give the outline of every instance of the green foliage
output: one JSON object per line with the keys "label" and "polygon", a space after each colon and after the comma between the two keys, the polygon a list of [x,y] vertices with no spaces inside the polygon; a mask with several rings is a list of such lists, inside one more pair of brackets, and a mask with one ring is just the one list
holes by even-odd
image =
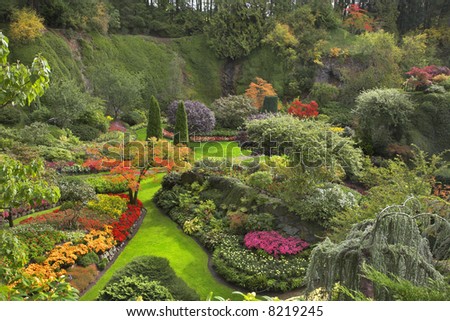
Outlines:
{"label": "green foliage", "polygon": [[[60,196],[59,188],[48,183],[44,178],[45,170],[43,162],[39,160],[35,160],[30,165],[25,165],[18,161],[6,156],[0,159],[0,193],[2,197],[0,201],[0,208],[5,210],[15,208],[27,204],[31,204],[45,199],[51,203],[56,203]],[[14,226],[11,214],[8,217],[10,227]]]}
{"label": "green foliage", "polygon": [[175,134],[174,139],[174,145],[177,145],[181,143],[186,145],[189,141],[188,127],[187,116],[186,110],[183,101],[180,101],[176,112],[175,126],[174,133]]}
{"label": "green foliage", "polygon": [[118,180],[113,177],[95,176],[85,178],[84,182],[90,186],[94,188],[95,192],[99,194],[103,194],[114,193],[112,194],[122,193],[128,191],[128,187],[126,182]]}
{"label": "green foliage", "polygon": [[93,210],[102,215],[106,215],[114,218],[118,218],[126,211],[127,207],[127,200],[121,197],[112,195],[98,194],[96,200],[92,200],[88,202],[88,208]]}
{"label": "green foliage", "polygon": [[229,95],[229,96],[220,98],[214,101],[210,108],[214,112],[216,119],[218,125],[223,128],[236,129],[242,126],[249,116],[257,113],[257,109],[252,105],[252,100],[245,95],[233,96]]}
{"label": "green foliage", "polygon": [[269,213],[258,213],[256,214],[252,214],[248,215],[246,225],[246,230],[249,231],[268,231],[273,230],[274,226],[274,221],[275,219],[273,215]]}
{"label": "green foliage", "polygon": [[373,219],[385,207],[391,204],[399,204],[412,195],[419,197],[422,196],[429,196],[432,189],[433,178],[437,165],[439,161],[439,157],[433,156],[428,162],[426,154],[420,151],[416,151],[411,169],[401,159],[389,160],[379,167],[369,166],[362,174],[360,178],[367,186],[371,187],[365,196],[361,199],[358,207],[353,207],[339,213],[332,220],[333,229],[336,234],[334,238],[341,238],[343,234],[347,233],[353,224],[362,222],[367,219]]}
{"label": "green foliage", "polygon": [[396,41],[394,35],[381,31],[377,32],[367,33],[357,36],[354,50],[352,53],[356,68],[349,66],[340,69],[344,80],[344,85],[341,90],[340,101],[353,106],[354,99],[364,90],[376,88],[396,88],[400,87],[402,80],[399,64],[401,61],[402,57],[400,48],[396,45]]}
{"label": "green foliage", "polygon": [[138,108],[143,106],[141,91],[143,90],[143,84],[141,80],[141,76],[137,73],[133,73],[126,69],[115,65],[103,64],[105,65],[95,66],[92,72],[96,76],[92,78],[95,93],[106,101],[108,112],[116,119],[123,113],[129,111],[133,108]]}
{"label": "green foliage", "polygon": [[124,114],[120,117],[121,120],[131,126],[141,125],[145,123],[147,120],[145,113],[141,110],[136,109],[128,112]]}
{"label": "green foliage", "polygon": [[390,273],[412,282],[418,286],[425,286],[430,278],[441,282],[444,278],[433,266],[433,260],[428,241],[421,234],[417,221],[422,215],[416,216],[418,209],[413,199],[409,199],[402,205],[396,205],[390,206],[381,211],[374,220],[368,220],[354,226],[343,243],[334,244],[328,239],[321,243],[312,251],[310,264],[307,273],[307,282],[309,291],[318,287],[323,287],[329,292],[337,281],[352,290],[366,289],[376,300],[387,300],[392,299],[392,294],[383,287],[375,287],[374,292],[364,287],[364,279],[360,277],[364,264],[368,264],[383,273]]}
{"label": "green foliage", "polygon": [[188,287],[184,281],[178,277],[170,266],[168,260],[164,258],[151,256],[144,256],[136,258],[121,269],[116,271],[108,283],[107,287],[119,281],[125,277],[132,277],[141,275],[149,280],[158,282],[169,290],[175,300],[193,301],[198,300],[198,295],[195,291]]}
{"label": "green foliage", "polygon": [[94,252],[90,252],[82,256],[77,259],[77,264],[83,267],[86,267],[93,264],[98,264],[100,260],[99,261],[99,256]]}
{"label": "green foliage", "polygon": [[214,50],[217,56],[225,58],[236,59],[249,55],[252,50],[258,47],[263,36],[265,25],[265,2],[258,0],[252,0],[248,2],[241,1],[223,2],[220,3],[217,11],[212,18],[210,24],[206,29],[209,39],[209,44]]}
{"label": "green foliage", "polygon": [[325,169],[330,172],[332,176],[338,176],[344,170],[349,175],[357,175],[362,167],[362,154],[360,150],[354,147],[354,144],[351,139],[344,137],[330,130],[330,125],[321,121],[309,120],[303,121],[288,115],[280,115],[261,120],[251,121],[247,123],[247,130],[249,141],[255,142],[264,153],[273,155],[289,153],[292,158],[294,165],[299,165],[303,170],[315,171]]}
{"label": "green foliage", "polygon": [[352,209],[356,206],[358,200],[354,193],[345,189],[339,185],[333,184],[329,184],[324,186],[318,187],[309,192],[307,196],[291,205],[296,206],[296,211],[300,217],[304,220],[316,222],[325,227],[329,227],[330,221],[338,214],[346,210]]}
{"label": "green foliage", "polygon": [[83,124],[74,124],[69,127],[73,133],[75,135],[81,139],[79,140],[86,141],[90,141],[94,140],[99,137],[101,131],[96,128],[89,125]]}
{"label": "green foliage", "polygon": [[87,93],[83,92],[75,80],[68,80],[62,81],[60,78],[59,81],[53,81],[48,90],[40,102],[49,109],[49,115],[41,121],[48,121],[61,127],[66,127],[76,122],[90,124],[90,123],[80,120],[87,113],[95,113],[94,111],[104,112],[104,108],[103,104],[99,99],[95,99]]}
{"label": "green foliage", "polygon": [[311,97],[310,98],[318,103],[320,111],[321,109],[322,111],[322,107],[327,105],[332,101],[336,100],[336,97],[337,99],[339,93],[339,89],[335,86],[331,84],[325,83],[316,82],[313,86],[310,93]]}
{"label": "green foliage", "polygon": [[50,71],[50,67],[46,59],[38,54],[33,60],[30,68],[20,63],[8,64],[9,49],[8,44],[8,38],[0,32],[0,61],[1,65],[0,76],[0,109],[10,104],[21,107],[28,105],[37,98],[43,95],[49,85]]}
{"label": "green foliage", "polygon": [[149,112],[148,116],[147,133],[146,137],[148,138],[155,137],[158,139],[162,139],[163,138],[162,129],[161,118],[161,114],[159,104],[155,97],[153,96],[152,95],[150,102]]}
{"label": "green foliage", "polygon": [[273,178],[271,173],[269,172],[263,171],[259,171],[252,174],[248,177],[248,181],[249,185],[262,189],[266,189],[269,185],[273,183]]}
{"label": "green foliage", "polygon": [[276,96],[265,96],[263,105],[261,108],[260,112],[263,113],[274,113],[274,114],[278,112],[278,97]]}
{"label": "green foliage", "polygon": [[400,141],[403,137],[409,122],[410,116],[414,109],[414,106],[407,94],[395,89],[375,89],[364,92],[356,98],[356,108],[354,111],[358,121],[358,130],[363,141],[367,146],[372,146],[375,151],[382,153],[387,146],[391,143]]}
{"label": "green foliage", "polygon": [[363,269],[364,276],[375,284],[375,286],[384,288],[394,300],[403,301],[448,301],[450,297],[450,286],[444,282],[435,280],[428,280],[428,282],[422,286],[418,286],[410,281],[397,276],[394,274],[386,274],[378,271],[372,267],[366,265]]}
{"label": "green foliage", "polygon": [[218,273],[226,280],[251,291],[287,291],[299,287],[303,282],[304,275],[307,262],[304,258],[297,256],[276,259],[269,255],[263,253],[251,251],[242,247],[236,239],[232,237],[224,238],[213,254],[213,264]]}
{"label": "green foliage", "polygon": [[450,110],[448,107],[450,103],[450,93],[448,92],[444,94],[432,94],[414,93],[411,97],[416,106],[416,107],[410,118],[411,120],[411,125],[408,131],[408,141],[415,144],[425,151],[431,154],[435,154],[440,153],[450,148],[450,131],[446,130],[450,121]]}
{"label": "green foliage", "polygon": [[58,185],[60,190],[61,195],[60,200],[62,202],[73,202],[78,203],[85,204],[96,197],[95,191],[92,187],[79,179],[75,179],[63,178],[58,181]]}
{"label": "green foliage", "polygon": [[108,285],[100,293],[99,300],[106,301],[135,301],[139,299],[146,301],[172,301],[173,297],[167,288],[161,285],[160,282],[154,281],[150,281],[147,277],[140,275],[133,275],[129,277],[125,276],[116,282]]}

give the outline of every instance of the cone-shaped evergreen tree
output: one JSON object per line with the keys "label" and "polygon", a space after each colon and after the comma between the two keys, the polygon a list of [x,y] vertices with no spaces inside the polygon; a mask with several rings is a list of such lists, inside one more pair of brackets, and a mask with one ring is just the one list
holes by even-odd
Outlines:
{"label": "cone-shaped evergreen tree", "polygon": [[161,116],[159,104],[157,100],[154,96],[152,96],[150,102],[149,112],[148,117],[147,134],[146,138],[155,137],[158,139],[162,139],[163,137],[161,121]]}
{"label": "cone-shaped evergreen tree", "polygon": [[180,101],[177,108],[176,117],[175,127],[174,138],[174,144],[176,145],[180,143],[188,144],[189,140],[188,128],[187,115],[186,110],[183,101]]}

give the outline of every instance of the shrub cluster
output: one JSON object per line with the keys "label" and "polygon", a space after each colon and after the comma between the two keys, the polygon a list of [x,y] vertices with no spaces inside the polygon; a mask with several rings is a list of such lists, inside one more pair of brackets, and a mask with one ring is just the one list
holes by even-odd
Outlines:
{"label": "shrub cluster", "polygon": [[[188,123],[188,130],[191,135],[196,134],[204,133],[208,133],[212,131],[216,124],[216,120],[213,112],[203,104],[201,102],[188,100],[184,102],[185,107],[187,115]],[[178,106],[179,101],[174,101],[168,106],[167,113],[169,123],[171,126],[175,126],[176,120],[176,114]]]}

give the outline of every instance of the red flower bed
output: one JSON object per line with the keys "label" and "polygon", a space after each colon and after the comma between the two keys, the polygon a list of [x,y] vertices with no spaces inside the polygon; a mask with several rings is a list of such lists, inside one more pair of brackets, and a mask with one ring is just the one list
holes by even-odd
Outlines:
{"label": "red flower bed", "polygon": [[[131,228],[139,218],[141,214],[142,202],[138,200],[138,204],[136,205],[128,204],[128,208],[126,212],[122,214],[118,221],[114,222],[112,225],[113,228],[112,233],[116,241],[121,242],[125,241],[129,235]],[[124,194],[119,194],[120,197],[128,199],[128,196]]]}
{"label": "red flower bed", "polygon": [[249,249],[259,249],[263,250],[267,253],[272,255],[277,258],[280,255],[294,255],[299,253],[310,246],[306,241],[301,239],[293,237],[285,238],[275,231],[254,231],[246,234],[244,238],[244,242],[245,246]]}

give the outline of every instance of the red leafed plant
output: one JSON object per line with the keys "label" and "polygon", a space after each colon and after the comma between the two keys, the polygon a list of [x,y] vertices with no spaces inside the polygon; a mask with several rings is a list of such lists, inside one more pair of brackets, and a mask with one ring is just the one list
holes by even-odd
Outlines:
{"label": "red leafed plant", "polygon": [[410,71],[405,74],[410,76],[406,82],[407,86],[415,90],[422,90],[429,86],[433,84],[433,79],[437,76],[441,75],[448,76],[450,75],[450,68],[443,66],[443,67],[432,65],[421,68],[417,67],[412,67]]}
{"label": "red leafed plant", "polygon": [[352,4],[345,10],[347,14],[347,18],[344,22],[344,25],[348,26],[351,32],[358,33],[366,31],[371,33],[374,29],[375,20],[369,16],[367,11],[363,9],[357,4]]}
{"label": "red leafed plant", "polygon": [[276,258],[282,255],[294,255],[299,253],[305,249],[309,247],[309,243],[303,240],[298,238],[292,237],[285,238],[275,231],[254,231],[246,234],[244,238],[244,242],[245,246],[249,249],[259,249],[263,250],[267,253],[274,256]]}
{"label": "red leafed plant", "polygon": [[311,101],[309,104],[303,103],[300,100],[296,99],[291,104],[288,110],[288,113],[292,115],[300,118],[304,118],[317,117],[319,113],[318,110],[318,105],[315,101]]}
{"label": "red leafed plant", "polygon": [[[121,242],[125,241],[130,233],[130,229],[139,218],[141,214],[142,203],[139,199],[136,205],[128,204],[128,210],[122,214],[118,221],[112,224],[113,229],[112,232],[113,236],[116,241]],[[127,195],[122,194],[118,196],[123,198],[128,199]]]}

